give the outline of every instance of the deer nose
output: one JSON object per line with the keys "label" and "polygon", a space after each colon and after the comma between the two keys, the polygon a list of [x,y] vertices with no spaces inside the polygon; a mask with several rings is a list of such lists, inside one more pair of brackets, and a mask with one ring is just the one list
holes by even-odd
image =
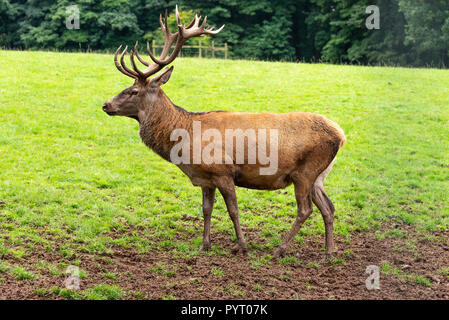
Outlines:
{"label": "deer nose", "polygon": [[110,103],[106,102],[102,107],[103,111],[107,111],[110,106]]}

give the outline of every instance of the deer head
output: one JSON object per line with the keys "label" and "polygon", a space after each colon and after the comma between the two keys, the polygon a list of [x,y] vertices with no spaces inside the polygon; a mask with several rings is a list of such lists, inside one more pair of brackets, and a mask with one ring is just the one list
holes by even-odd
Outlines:
{"label": "deer head", "polygon": [[[169,79],[173,70],[173,66],[156,75],[154,75],[160,71],[166,66],[173,62],[180,52],[182,47],[189,38],[195,37],[199,37],[205,34],[213,35],[218,33],[224,28],[224,24],[220,29],[214,31],[213,28],[206,28],[207,15],[200,25],[201,18],[196,14],[192,22],[186,27],[182,25],[177,6],[176,7],[176,15],[178,30],[175,34],[169,31],[167,12],[166,10],[164,22],[160,14],[160,25],[165,38],[164,46],[161,54],[159,58],[154,57],[147,41],[147,50],[152,62],[148,62],[141,57],[138,52],[138,43],[135,44],[134,49],[130,51],[130,58],[132,69],[128,68],[123,60],[128,49],[127,45],[118,58],[122,45],[115,51],[114,60],[115,65],[119,71],[135,80],[134,84],[117,95],[103,105],[103,111],[112,116],[114,115],[127,116],[139,120],[139,114],[143,113],[149,108],[157,102],[161,92],[161,86],[166,83]],[[135,58],[148,68],[141,70],[137,67]],[[171,54],[168,56],[171,46],[176,42],[175,46]],[[153,75],[154,77],[148,78]]]}

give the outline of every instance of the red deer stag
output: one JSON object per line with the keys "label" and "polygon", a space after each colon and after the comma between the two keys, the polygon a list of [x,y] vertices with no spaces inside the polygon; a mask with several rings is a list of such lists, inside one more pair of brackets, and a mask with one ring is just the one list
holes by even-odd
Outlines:
{"label": "red deer stag", "polygon": [[[292,227],[285,236],[282,243],[274,252],[274,256],[278,257],[284,254],[289,243],[312,213],[312,201],[318,207],[324,220],[325,230],[326,256],[331,257],[334,251],[333,231],[334,215],[334,206],[324,190],[324,181],[331,169],[338,151],[346,141],[343,131],[337,124],[318,114],[299,112],[281,114],[269,113],[245,113],[222,111],[215,111],[200,113],[191,113],[175,105],[165,94],[161,88],[169,79],[173,70],[173,65],[155,76],[155,74],[174,61],[184,44],[189,38],[217,34],[223,29],[206,28],[206,16],[200,26],[201,17],[195,16],[193,21],[186,27],[181,23],[177,7],[176,10],[178,31],[172,34],[169,29],[166,12],[164,21],[160,15],[161,28],[165,38],[165,44],[159,58],[154,57],[147,43],[147,49],[152,62],[145,61],[139,54],[137,44],[130,52],[131,69],[124,64],[124,57],[127,52],[127,46],[121,53],[119,62],[117,57],[120,51],[121,45],[115,53],[114,62],[119,71],[135,80],[134,84],[103,105],[104,112],[111,116],[126,116],[139,121],[139,134],[145,144],[164,159],[177,165],[190,179],[193,185],[202,187],[203,198],[204,233],[201,251],[210,249],[210,225],[216,189],[222,194],[236,233],[238,245],[234,251],[246,254],[248,250],[239,221],[235,186],[264,190],[274,190],[284,188],[293,183],[297,206],[297,217]],[[274,141],[275,148],[270,151],[270,160],[276,161],[274,170],[267,168],[267,158],[260,159],[261,152],[272,146]],[[247,150],[243,158],[237,144],[233,147],[234,138],[241,141]],[[231,132],[230,147],[218,138],[227,136]],[[207,148],[209,152],[213,149],[213,159],[202,159]],[[255,149],[259,150],[259,159],[255,160],[249,153]],[[143,70],[137,68],[135,57],[147,68]],[[270,130],[270,146],[267,139],[265,130]],[[185,161],[179,160],[179,151],[182,151]],[[174,49],[169,56],[170,48],[175,43]],[[197,140],[198,132],[202,140]],[[190,145],[190,137],[195,141]],[[182,144],[178,140],[185,140]]]}

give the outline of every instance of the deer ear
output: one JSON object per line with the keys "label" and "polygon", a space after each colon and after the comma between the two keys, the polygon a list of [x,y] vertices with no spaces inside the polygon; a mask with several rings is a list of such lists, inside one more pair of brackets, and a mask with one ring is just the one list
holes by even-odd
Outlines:
{"label": "deer ear", "polygon": [[164,71],[154,77],[150,79],[150,85],[153,86],[161,86],[167,82],[170,78],[171,75],[174,68],[172,65],[170,68],[166,68]]}

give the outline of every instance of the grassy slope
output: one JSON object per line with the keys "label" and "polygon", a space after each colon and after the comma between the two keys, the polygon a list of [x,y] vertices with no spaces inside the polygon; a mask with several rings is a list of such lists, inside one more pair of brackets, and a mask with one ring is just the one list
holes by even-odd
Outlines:
{"label": "grassy slope", "polygon": [[[137,123],[132,119],[107,117],[101,110],[101,104],[131,84],[131,80],[118,72],[113,65],[112,56],[98,55],[0,51],[2,66],[0,72],[0,200],[7,204],[0,207],[0,253],[9,252],[20,258],[30,254],[34,245],[39,243],[51,250],[55,241],[64,240],[58,250],[67,258],[75,256],[77,251],[101,252],[108,251],[116,245],[130,246],[142,252],[160,246],[181,254],[196,252],[201,242],[201,234],[188,219],[179,219],[184,215],[201,217],[201,194],[175,166],[163,161],[142,144],[137,133]],[[447,128],[449,119],[449,71],[410,69],[191,59],[176,60],[174,74],[164,90],[175,103],[191,111],[203,111],[217,109],[257,112],[277,112],[306,111],[320,113],[337,122],[345,131],[348,141],[327,181],[327,190],[336,207],[336,233],[349,236],[350,231],[376,229],[386,220],[414,225],[425,231],[449,228],[449,137]],[[256,230],[265,243],[256,244],[269,250],[280,243],[282,232],[290,228],[296,213],[292,187],[286,190],[267,192],[238,189],[242,225]],[[218,197],[212,220],[215,230],[234,233],[222,199]],[[307,235],[325,232],[320,214],[314,214],[295,239],[300,241]],[[110,238],[110,231],[137,228],[144,231],[131,236]],[[193,240],[174,240],[174,234],[193,233]],[[222,250],[219,243],[213,242],[216,253]]]}

